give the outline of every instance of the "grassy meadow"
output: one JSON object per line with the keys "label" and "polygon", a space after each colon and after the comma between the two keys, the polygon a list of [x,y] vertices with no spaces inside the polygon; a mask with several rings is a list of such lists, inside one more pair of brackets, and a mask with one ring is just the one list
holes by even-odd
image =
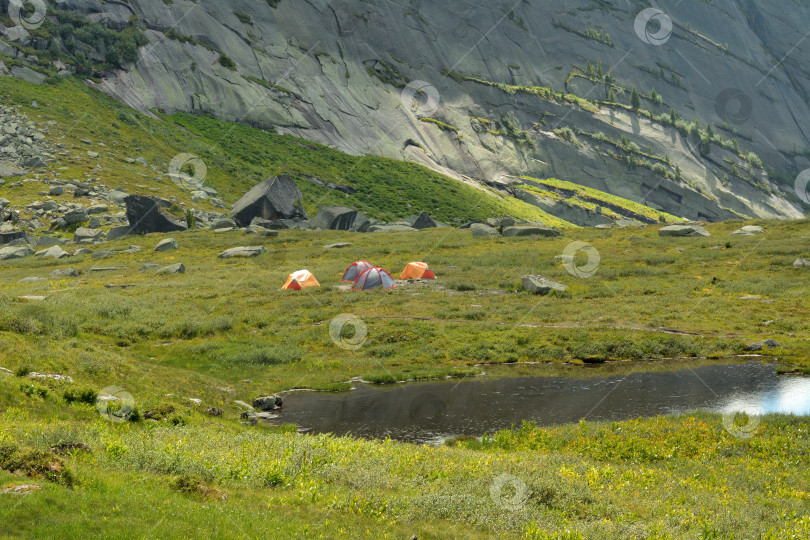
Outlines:
{"label": "grassy meadow", "polygon": [[[565,227],[562,238],[474,238],[467,230],[437,229],[414,233],[356,234],[327,231],[283,231],[274,238],[200,230],[168,235],[133,236],[90,247],[111,252],[105,259],[85,255],[56,260],[33,257],[0,263],[0,537],[219,538],[535,538],[539,539],[628,538],[810,538],[807,420],[767,415],[751,439],[737,439],[725,429],[719,415],[699,414],[542,428],[531,425],[437,447],[298,433],[296,426],[242,425],[237,401],[298,388],[345,392],[362,380],[380,384],[427,378],[559,374],[589,376],[700,365],[743,355],[750,343],[774,338],[781,346],[763,353],[784,372],[810,374],[810,273],[791,265],[796,258],[810,258],[810,221],[761,222],[765,236],[730,236],[742,223],[709,224],[710,238],[659,238],[656,228],[600,230],[571,227],[513,199],[495,198],[414,165],[377,158],[355,158],[312,143],[201,117],[138,114],[71,79],[38,87],[0,76],[0,95],[39,123],[50,122],[48,140],[65,145],[58,163],[30,178],[99,179],[110,187],[189,200],[188,193],[165,178],[170,159],[182,151],[202,156],[208,167],[207,181],[231,204],[254,182],[285,170],[295,176],[311,213],[321,204],[349,204],[381,219],[396,219],[425,210],[446,223],[506,214]],[[408,261],[427,261],[439,280],[401,284],[391,291],[352,292],[338,280],[347,265],[361,258],[384,267],[396,277]],[[132,394],[135,408],[125,423],[110,422],[95,409],[97,393],[113,384]],[[594,275],[582,278],[567,270],[561,255],[575,241],[588,243],[600,256]],[[567,293],[538,297],[519,290],[522,275],[539,274],[568,286]],[[8,178],[0,195],[21,206],[43,197],[40,181],[13,186]],[[313,272],[323,286],[298,292],[279,290],[288,273],[305,268]],[[330,323],[350,313],[359,319],[360,335],[345,326],[341,336],[358,347],[340,347],[330,335]],[[240,245],[264,245],[268,252],[251,259],[218,259],[223,250]],[[160,276],[141,266],[184,263],[186,274]],[[306,180],[307,175],[355,188],[352,198]],[[152,247],[168,236],[177,238],[179,250],[155,253]],[[32,377],[33,372],[67,374],[73,381]],[[76,268],[79,276],[50,278],[51,271]],[[586,203],[604,195],[577,192]],[[339,241],[352,244],[342,249],[324,248]],[[149,166],[125,160],[146,157]]]}

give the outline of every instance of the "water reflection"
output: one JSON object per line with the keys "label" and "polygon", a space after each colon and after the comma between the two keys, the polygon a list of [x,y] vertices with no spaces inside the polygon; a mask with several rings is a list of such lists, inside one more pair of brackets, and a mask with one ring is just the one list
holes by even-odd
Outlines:
{"label": "water reflection", "polygon": [[774,365],[753,362],[744,364],[703,366],[674,372],[644,373],[588,379],[565,377],[532,377],[434,382],[380,387],[361,385],[353,392],[337,394],[311,393],[294,393],[286,396],[281,420],[320,432],[382,438],[387,437],[414,442],[434,442],[453,435],[479,435],[505,429],[527,420],[546,425],[576,422],[582,419],[593,421],[608,421],[700,410],[724,412],[741,411],[757,415],[777,412],[810,415],[810,378],[777,377]]}

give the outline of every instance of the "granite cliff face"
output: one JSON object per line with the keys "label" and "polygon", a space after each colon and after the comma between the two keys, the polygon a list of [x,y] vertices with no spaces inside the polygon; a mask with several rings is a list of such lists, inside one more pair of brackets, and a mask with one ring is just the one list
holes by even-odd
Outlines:
{"label": "granite cliff face", "polygon": [[797,174],[807,168],[810,143],[810,72],[801,62],[810,52],[810,40],[805,39],[810,6],[800,1],[724,0],[717,2],[680,2],[664,14],[640,0],[512,1],[472,0],[336,0],[123,1],[65,0],[58,6],[115,29],[135,24],[142,28],[150,43],[139,48],[136,61],[102,74],[96,87],[146,113],[151,109],[205,113],[274,129],[330,145],[353,154],[374,154],[415,161],[470,183],[486,182],[560,215],[570,211],[560,199],[523,192],[521,176],[554,177],[592,187],[687,218],[716,220],[734,217],[802,217],[803,208],[793,186]]}

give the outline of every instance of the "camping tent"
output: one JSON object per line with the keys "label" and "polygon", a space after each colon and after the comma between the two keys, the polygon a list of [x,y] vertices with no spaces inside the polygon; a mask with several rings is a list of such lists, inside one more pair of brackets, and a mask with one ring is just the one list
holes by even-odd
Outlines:
{"label": "camping tent", "polygon": [[300,270],[289,275],[282,289],[289,290],[299,290],[311,287],[320,287],[320,285],[314,276],[307,270]]}
{"label": "camping tent", "polygon": [[410,279],[436,279],[436,277],[425,262],[412,262],[407,264],[407,265],[399,277],[403,280]]}
{"label": "camping tent", "polygon": [[348,267],[344,273],[341,281],[346,282],[353,282],[365,271],[374,267],[372,264],[366,261],[358,261],[353,263]]}
{"label": "camping tent", "polygon": [[394,281],[388,272],[383,269],[378,267],[374,267],[363,272],[355,281],[352,287],[353,290],[366,290],[378,287],[389,289],[395,286]]}

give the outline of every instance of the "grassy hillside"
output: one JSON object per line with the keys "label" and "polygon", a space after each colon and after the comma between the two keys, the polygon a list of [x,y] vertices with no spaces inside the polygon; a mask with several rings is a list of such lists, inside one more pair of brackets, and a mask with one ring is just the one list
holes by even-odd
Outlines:
{"label": "grassy hillside", "polygon": [[[400,219],[426,210],[439,220],[454,223],[505,215],[545,222],[550,225],[565,227],[570,225],[524,202],[492,192],[487,193],[415,164],[374,157],[354,157],[318,144],[287,136],[281,136],[244,125],[229,124],[207,117],[198,117],[182,114],[151,119],[76,81],[64,80],[51,85],[36,86],[16,79],[0,76],[0,93],[5,103],[14,104],[39,123],[57,122],[49,128],[53,142],[63,142],[71,155],[60,157],[59,169],[53,175],[66,180],[100,176],[107,185],[120,187],[126,191],[177,197],[190,202],[190,194],[166,178],[172,158],[181,153],[198,155],[208,167],[205,183],[217,189],[223,202],[233,203],[256,182],[283,172],[290,173],[305,196],[305,208],[314,215],[320,205],[348,205],[364,211],[371,217],[388,220]],[[307,177],[351,187],[357,191],[353,196],[310,182]],[[21,189],[12,200],[13,205],[29,202],[39,196]],[[123,160],[144,157],[150,166]],[[89,158],[85,152],[91,149],[100,152],[100,158]],[[214,209],[209,203],[201,202],[196,207]],[[82,144],[79,139],[89,139],[93,145]]]}

